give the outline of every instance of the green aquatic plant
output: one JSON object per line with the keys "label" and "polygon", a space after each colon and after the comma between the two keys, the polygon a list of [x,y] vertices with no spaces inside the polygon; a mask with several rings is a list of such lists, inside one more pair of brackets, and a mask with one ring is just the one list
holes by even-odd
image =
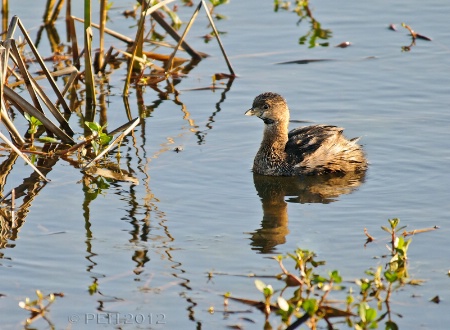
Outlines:
{"label": "green aquatic plant", "polygon": [[43,126],[42,122],[35,117],[28,114],[29,113],[24,113],[25,120],[26,119],[29,123],[30,127],[27,132],[31,135],[30,136],[31,143],[33,146],[34,140],[34,135],[37,133],[39,126]]}
{"label": "green aquatic plant", "polygon": [[106,124],[102,126],[96,122],[85,122],[85,124],[91,131],[93,135],[93,139],[90,141],[95,155],[97,155],[101,152],[101,148],[108,145],[110,141],[111,141],[113,137],[104,132],[105,127],[106,128],[107,124]]}
{"label": "green aquatic plant", "polygon": [[[262,302],[232,297],[228,293],[224,299],[230,299],[254,306],[264,312],[266,320],[266,326],[270,327],[269,316],[278,315],[287,329],[294,329],[307,322],[308,327],[315,329],[320,321],[325,321],[329,328],[333,328],[332,320],[338,319],[346,321],[347,325],[357,330],[379,328],[383,321],[385,329],[399,329],[392,316],[399,315],[391,311],[390,301],[393,293],[406,285],[416,285],[421,284],[422,280],[410,280],[408,273],[407,253],[412,239],[405,239],[405,236],[437,229],[436,227],[409,232],[402,231],[405,227],[399,227],[400,219],[388,219],[389,227],[382,226],[382,229],[388,232],[391,240],[390,257],[384,268],[380,265],[365,271],[365,276],[353,281],[344,281],[338,270],[323,272],[324,261],[318,260],[314,252],[300,248],[291,253],[274,257],[283,272],[274,277],[284,282],[284,287],[279,289],[258,279],[254,281],[257,288],[263,294],[264,298]],[[285,259],[289,261],[294,270],[290,271],[284,264]],[[373,241],[374,239],[365,229],[365,234]],[[343,285],[343,283],[353,283],[356,287]]]}
{"label": "green aquatic plant", "polygon": [[[310,27],[306,34],[305,34],[299,38],[299,44],[302,45],[309,44],[309,48],[313,48],[317,46],[328,47],[329,43],[327,40],[332,37],[332,32],[330,29],[326,29],[322,28],[321,23],[315,19],[311,10],[309,0],[296,0],[295,3],[295,8],[291,11],[298,15],[299,19],[297,25],[305,21],[309,22]],[[291,3],[287,1],[274,0],[274,11],[278,12],[280,8],[284,10],[289,10]]]}
{"label": "green aquatic plant", "polygon": [[51,328],[54,328],[52,322],[48,319],[46,315],[49,311],[49,307],[55,300],[57,295],[61,297],[64,295],[61,293],[56,293],[58,294],[52,293],[45,296],[40,290],[36,290],[37,299],[31,301],[28,297],[23,301],[19,302],[19,307],[23,308],[31,313],[30,317],[25,320],[26,327],[27,326],[35,321],[41,317],[46,320]]}

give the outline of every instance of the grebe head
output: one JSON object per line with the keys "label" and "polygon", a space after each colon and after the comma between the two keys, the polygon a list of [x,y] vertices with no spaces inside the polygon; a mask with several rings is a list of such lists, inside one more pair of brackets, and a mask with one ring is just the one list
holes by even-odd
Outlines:
{"label": "grebe head", "polygon": [[289,122],[289,112],[287,104],[285,100],[281,95],[271,92],[266,92],[259,95],[254,99],[253,103],[252,108],[246,111],[244,115],[251,116],[256,116],[263,120],[266,125],[269,125],[280,122]]}

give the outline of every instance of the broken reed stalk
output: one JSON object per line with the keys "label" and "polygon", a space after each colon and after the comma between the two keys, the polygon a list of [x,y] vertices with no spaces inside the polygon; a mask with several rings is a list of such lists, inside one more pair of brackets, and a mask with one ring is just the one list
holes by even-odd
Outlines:
{"label": "broken reed stalk", "polygon": [[11,89],[5,85],[4,88],[4,96],[6,100],[7,100],[16,106],[16,108],[28,113],[38,119],[44,126],[48,130],[61,139],[62,142],[72,145],[75,144],[74,140],[47,118],[43,113],[38,110],[26,100]]}
{"label": "broken reed stalk", "polygon": [[[73,74],[78,75],[78,72],[75,67],[66,67],[62,69],[50,73],[53,77],[57,77],[66,75],[70,75],[69,81],[71,79]],[[8,83],[8,87],[13,88],[21,85],[25,83],[26,82],[22,79],[17,80],[19,81]],[[40,75],[33,78],[36,81],[41,80],[46,78],[46,76],[44,75]],[[70,89],[70,85],[73,83],[68,84],[63,88],[67,88],[67,85]],[[65,93],[61,92],[63,96]]]}
{"label": "broken reed stalk", "polygon": [[91,5],[90,0],[84,0],[84,44],[85,66],[85,77],[86,95],[86,99],[91,105],[95,105],[96,101],[95,90],[95,82],[92,67],[91,49],[93,34],[92,36],[91,21]]}
{"label": "broken reed stalk", "polygon": [[436,230],[440,228],[438,226],[434,226],[434,227],[419,229],[417,229],[412,231],[406,232],[408,231],[404,231],[402,234],[404,237],[414,235],[421,233],[423,233]]}
{"label": "broken reed stalk", "polygon": [[[33,42],[27,32],[25,28],[20,20],[16,15],[11,20],[8,30],[7,39],[13,39],[13,35],[17,26],[19,27],[23,35],[27,42],[28,46],[31,49],[36,60],[39,64],[46,77],[48,82],[57,96],[58,100],[63,108],[65,112],[71,112],[64,98],[61,94],[57,85],[50,72],[46,66],[42,58],[36,48]],[[8,48],[6,52],[9,52]]]}
{"label": "broken reed stalk", "polygon": [[7,0],[2,0],[2,7],[1,11],[2,19],[2,31],[6,31],[8,27],[8,18],[9,10],[8,5],[9,7],[9,1]]}
{"label": "broken reed stalk", "polygon": [[[40,120],[44,125],[50,137],[53,134],[57,135],[63,142],[71,144],[75,143],[71,137],[74,133],[61,113],[42,90],[41,88],[31,76],[18,50],[14,38],[8,38],[4,43],[6,56],[3,65],[7,65],[9,57],[19,69],[33,103],[32,105],[6,85],[2,86],[2,96],[7,100],[13,104],[22,112],[24,111]],[[38,98],[41,99],[55,118],[63,128],[65,132],[51,122],[45,115]],[[58,96],[58,100],[64,99],[55,83],[54,91]],[[41,58],[40,58],[41,68],[48,71]],[[16,25],[12,25],[13,29],[17,24],[21,26],[20,20],[16,19]],[[34,45],[30,42],[29,46],[33,49]],[[8,36],[12,37],[12,33],[8,32]],[[51,78],[54,81],[51,74],[48,74]],[[1,74],[4,76],[4,69]]]}
{"label": "broken reed stalk", "polygon": [[[151,64],[150,66],[156,70],[159,71],[164,72],[164,70],[163,68],[158,66],[155,64],[148,61],[140,57],[136,57],[135,56],[134,61],[141,63],[143,65],[147,65]],[[113,48],[115,49],[126,57],[131,59],[133,55],[127,52],[117,48]]]}
{"label": "broken reed stalk", "polygon": [[202,5],[202,2],[200,2],[193,14],[184,31],[169,59],[166,64],[165,69],[166,72],[170,72],[172,69],[173,65],[173,61],[178,50],[185,38],[196,18],[197,17]]}
{"label": "broken reed stalk", "polygon": [[[137,58],[143,58],[143,45],[144,35],[143,31],[145,30],[145,19],[143,19],[142,22],[142,33],[136,36],[136,40],[134,41],[134,45],[133,47],[136,59]],[[150,1],[141,1],[141,14],[145,13],[146,9],[150,7]],[[141,70],[141,66],[138,62],[134,62],[133,61],[132,70],[137,72]]]}
{"label": "broken reed stalk", "polygon": [[230,62],[228,58],[219,36],[218,30],[217,30],[213,21],[213,19],[206,4],[205,5],[205,0],[201,0],[204,5],[206,13],[212,27],[215,34],[220,48],[225,60],[228,67],[228,69],[231,75],[235,76],[235,74]]}
{"label": "broken reed stalk", "polygon": [[0,138],[6,142],[14,152],[15,152],[23,159],[24,159],[26,163],[32,167],[34,171],[40,175],[46,182],[50,182],[34,165],[28,158],[25,154],[20,151],[7,137],[0,132]]}
{"label": "broken reed stalk", "polygon": [[26,87],[34,105],[34,107],[43,113],[43,110],[40,104],[34,88],[33,87],[31,81],[31,76],[26,67],[17,47],[16,43],[14,39],[9,39],[4,42],[5,47],[10,50],[10,57],[18,68],[20,73],[24,79]]}
{"label": "broken reed stalk", "polygon": [[100,5],[100,19],[99,40],[99,44],[98,65],[98,70],[100,71],[103,66],[104,58],[104,39],[106,23],[107,13],[107,0],[101,0]]}
{"label": "broken reed stalk", "polygon": [[[136,55],[137,45],[138,40],[140,40],[140,36],[144,34],[144,24],[146,16],[150,15],[156,10],[169,3],[175,0],[165,0],[149,8],[142,13],[139,20],[138,27],[134,43],[132,47],[132,56],[128,68],[123,91],[124,96],[128,95],[129,86],[134,63]],[[149,4],[149,0],[145,1]]]}
{"label": "broken reed stalk", "polygon": [[1,104],[0,113],[0,120],[5,126],[8,130],[14,141],[17,145],[21,146],[25,144],[24,140],[10,119],[7,113],[6,109],[6,105],[4,99],[4,88],[6,80],[8,67],[8,53],[9,53],[7,49],[1,45],[0,48],[0,100]]}

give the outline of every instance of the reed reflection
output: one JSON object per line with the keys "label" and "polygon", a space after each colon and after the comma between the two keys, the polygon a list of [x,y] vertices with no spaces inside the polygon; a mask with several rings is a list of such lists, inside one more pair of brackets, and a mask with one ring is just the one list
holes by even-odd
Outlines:
{"label": "reed reflection", "polygon": [[[28,178],[23,178],[23,182],[12,189],[8,192],[3,191],[8,179],[15,180],[12,173],[14,165],[19,157],[12,151],[0,165],[0,249],[7,247],[14,247],[14,244],[8,244],[8,241],[14,241],[18,239],[18,233],[24,224],[33,202],[40,192],[47,184],[37,172],[32,172]],[[37,158],[36,165],[44,175],[47,175],[58,161],[58,158]],[[42,149],[42,153],[48,153],[56,150],[56,146],[46,143]]]}
{"label": "reed reflection", "polygon": [[253,249],[263,253],[270,253],[274,251],[276,246],[286,242],[286,237],[289,233],[288,224],[288,203],[320,203],[327,204],[336,201],[340,195],[351,193],[364,182],[365,173],[348,173],[344,175],[332,175],[297,177],[281,177],[265,176],[257,174],[253,174],[254,184],[262,203],[263,217],[260,228],[254,231],[251,236],[251,245]]}

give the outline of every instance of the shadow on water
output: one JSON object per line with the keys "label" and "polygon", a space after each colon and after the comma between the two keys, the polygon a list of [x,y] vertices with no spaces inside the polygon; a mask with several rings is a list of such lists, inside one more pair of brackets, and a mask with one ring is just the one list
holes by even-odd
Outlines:
{"label": "shadow on water", "polygon": [[279,177],[265,176],[257,174],[253,174],[254,184],[262,203],[263,217],[260,228],[254,231],[251,235],[251,245],[253,249],[263,253],[269,253],[274,252],[275,246],[286,243],[286,237],[289,233],[288,224],[288,203],[317,203],[328,204],[336,201],[340,195],[351,193],[363,183],[365,178],[365,172],[359,173],[348,173],[344,175],[330,174],[321,176],[293,177]]}

